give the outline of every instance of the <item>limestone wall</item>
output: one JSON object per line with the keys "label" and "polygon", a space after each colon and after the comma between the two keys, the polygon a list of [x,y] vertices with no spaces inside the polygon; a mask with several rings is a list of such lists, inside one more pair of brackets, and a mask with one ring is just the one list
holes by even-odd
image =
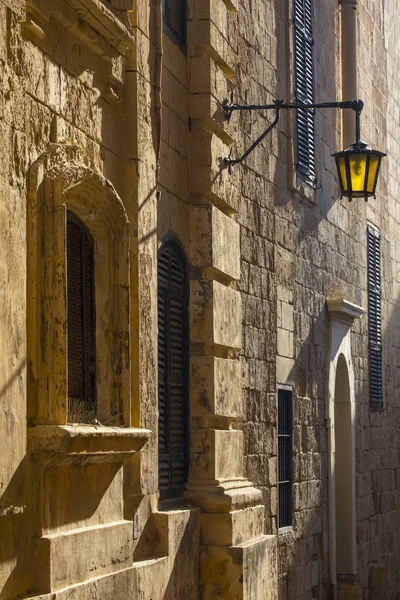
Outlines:
{"label": "limestone wall", "polygon": [[[316,112],[317,183],[314,188],[296,176],[293,114],[282,114],[280,124],[242,164],[226,170],[222,158],[239,156],[263,132],[273,115],[236,112],[226,124],[221,104],[233,90],[235,102],[254,103],[293,98],[292,0],[189,0],[187,49],[181,49],[162,28],[161,3],[144,0],[0,0],[0,257],[0,540],[0,598],[80,598],[166,598],[327,599],[332,593],[331,440],[327,387],[330,340],[326,298],[338,296],[366,309],[366,224],[371,223],[381,230],[384,412],[372,412],[368,403],[368,327],[366,314],[352,325],[350,336],[354,377],[357,575],[335,589],[344,597],[395,598],[399,587],[400,513],[398,263],[400,259],[398,193],[398,46],[396,1],[358,1],[358,61],[359,95],[365,102],[361,137],[390,155],[384,160],[376,198],[369,201],[340,199],[332,152],[341,146],[341,116],[337,110]],[[166,235],[179,239],[188,258],[190,285],[190,471],[185,508],[159,512],[157,446],[157,252]],[[109,285],[102,286],[102,375],[103,403],[110,403],[111,422],[97,428],[66,426],[65,296],[61,283],[65,274],[65,226],[65,208],[73,203],[89,227],[102,232],[115,220],[112,250],[102,255]],[[340,4],[315,2],[316,101],[341,99]],[[293,529],[277,532],[277,385],[293,387]],[[114,303],[108,312],[108,294]]]}
{"label": "limestone wall", "polygon": [[[365,593],[370,585],[370,594],[382,593],[389,598],[397,590],[398,504],[397,460],[398,416],[397,379],[393,368],[398,344],[395,308],[397,300],[396,235],[398,224],[395,174],[398,156],[392,135],[397,129],[395,83],[389,74],[398,56],[393,31],[394,5],[379,6],[361,2],[359,9],[359,96],[366,102],[362,120],[362,138],[391,155],[384,165],[376,198],[368,203],[340,201],[331,154],[340,144],[340,115],[323,110],[316,114],[317,185],[315,191],[294,177],[292,144],[293,120],[285,115],[277,131],[241,167],[241,282],[243,309],[243,386],[246,410],[244,422],[246,462],[249,477],[261,487],[267,511],[266,531],[276,533],[276,383],[292,384],[294,393],[294,529],[278,536],[280,584],[282,598],[328,598],[329,580],[328,464],[326,418],[326,368],[329,327],[325,307],[326,296],[343,296],[366,309],[366,224],[371,221],[382,230],[382,246],[385,412],[375,414],[368,405],[367,315],[352,327],[352,344],[356,383],[356,438],[357,550],[359,582]],[[249,103],[292,97],[291,3],[241,5],[243,17],[239,19],[241,49],[239,99]],[[335,4],[315,7],[316,102],[340,98],[340,8]],[[259,116],[235,117],[242,125],[236,150],[237,154],[262,132],[265,123]]]}
{"label": "limestone wall", "polygon": [[[26,285],[25,257],[26,253],[26,221],[24,196],[27,153],[26,138],[27,133],[26,118],[32,108],[22,101],[23,96],[20,78],[15,71],[16,63],[15,40],[7,34],[8,29],[22,12],[21,3],[15,3],[15,12],[11,12],[11,4],[2,2],[0,6],[0,55],[2,88],[0,120],[2,147],[0,171],[1,187],[1,221],[3,233],[1,242],[2,258],[0,276],[2,293],[1,298],[1,390],[0,432],[2,458],[0,466],[0,487],[1,491],[0,522],[2,543],[0,553],[0,587],[4,589],[7,597],[12,597],[10,591],[23,590],[27,584],[23,569],[19,567],[18,554],[24,550],[20,541],[25,523],[28,483],[25,457],[26,447],[26,337],[25,314],[26,301],[23,291]],[[20,98],[20,102],[16,103],[16,97]]]}

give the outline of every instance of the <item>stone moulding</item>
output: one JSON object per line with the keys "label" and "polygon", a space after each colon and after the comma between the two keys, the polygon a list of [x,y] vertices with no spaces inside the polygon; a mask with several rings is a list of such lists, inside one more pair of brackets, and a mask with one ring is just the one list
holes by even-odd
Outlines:
{"label": "stone moulding", "polygon": [[114,427],[110,426],[84,425],[45,425],[28,428],[28,448],[32,454],[47,454],[47,463],[68,464],[91,464],[99,462],[112,462],[119,463],[123,462],[141,449],[150,437],[151,431],[146,429]]}
{"label": "stone moulding", "polygon": [[21,22],[22,29],[41,39],[45,36],[42,24],[53,18],[60,22],[69,30],[95,51],[106,59],[108,54],[102,48],[103,44],[95,39],[97,34],[111,46],[117,50],[119,54],[124,55],[127,49],[135,46],[135,36],[119,18],[100,0],[71,0],[67,3],[63,0],[26,0],[26,19]]}
{"label": "stone moulding", "polygon": [[[31,300],[28,310],[28,353],[30,396],[28,407],[30,425],[67,425],[68,419],[66,407],[67,389],[67,349],[66,252],[66,211],[70,210],[85,223],[98,243],[95,247],[95,257],[98,267],[95,271],[96,299],[96,349],[98,364],[102,367],[97,369],[98,407],[100,418],[117,426],[129,426],[131,405],[130,362],[130,339],[129,334],[130,312],[129,260],[130,254],[128,217],[122,201],[112,184],[100,173],[87,166],[87,161],[74,146],[52,144],[34,163],[28,173],[28,192],[27,196],[29,229],[28,240],[28,273],[27,294]],[[111,415],[119,415],[117,421]],[[102,273],[109,274],[105,280]]]}
{"label": "stone moulding", "polygon": [[343,298],[331,298],[326,300],[326,304],[329,316],[336,319],[344,322],[350,325],[352,325],[355,319],[360,318],[364,313],[364,309],[361,307]]}

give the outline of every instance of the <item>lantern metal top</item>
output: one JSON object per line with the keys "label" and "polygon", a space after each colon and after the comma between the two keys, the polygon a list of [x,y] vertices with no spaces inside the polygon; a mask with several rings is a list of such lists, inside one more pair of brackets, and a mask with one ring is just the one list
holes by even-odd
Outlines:
{"label": "lantern metal top", "polygon": [[332,155],[336,161],[342,196],[347,196],[350,201],[355,197],[364,197],[366,201],[370,196],[375,196],[375,192],[379,173],[381,160],[385,153],[370,148],[360,138],[360,115],[364,105],[361,100],[318,103],[285,103],[281,100],[275,100],[273,104],[261,105],[241,105],[233,103],[233,93],[231,93],[231,102],[226,101],[222,104],[226,119],[229,123],[233,111],[239,111],[266,110],[275,109],[275,119],[268,127],[244,153],[239,159],[224,158],[224,162],[230,171],[233,166],[243,161],[278,124],[281,110],[307,110],[331,108],[350,109],[355,112],[355,124],[356,142],[347,149]]}

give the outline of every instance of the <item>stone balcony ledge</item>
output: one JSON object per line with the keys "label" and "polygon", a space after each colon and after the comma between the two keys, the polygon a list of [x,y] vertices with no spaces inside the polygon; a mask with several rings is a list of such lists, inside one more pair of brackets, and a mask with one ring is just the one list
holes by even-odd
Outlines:
{"label": "stone balcony ledge", "polygon": [[88,464],[109,462],[122,463],[142,448],[151,435],[151,431],[146,429],[117,427],[97,425],[45,425],[28,428],[28,450],[33,454],[40,454],[44,459],[46,463],[57,464]]}

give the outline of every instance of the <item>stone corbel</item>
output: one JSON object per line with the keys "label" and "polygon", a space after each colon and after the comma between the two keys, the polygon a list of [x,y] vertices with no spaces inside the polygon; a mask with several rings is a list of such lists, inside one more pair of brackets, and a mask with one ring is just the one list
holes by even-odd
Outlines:
{"label": "stone corbel", "polygon": [[120,89],[120,87],[114,78],[109,78],[106,83],[105,96],[110,102],[114,104],[118,104],[122,102],[122,95]]}
{"label": "stone corbel", "polygon": [[33,37],[37,39],[45,39],[44,23],[48,22],[49,18],[48,11],[43,11],[30,0],[27,0],[26,5],[26,15],[25,19],[21,23],[21,29],[23,34],[29,37]]}

